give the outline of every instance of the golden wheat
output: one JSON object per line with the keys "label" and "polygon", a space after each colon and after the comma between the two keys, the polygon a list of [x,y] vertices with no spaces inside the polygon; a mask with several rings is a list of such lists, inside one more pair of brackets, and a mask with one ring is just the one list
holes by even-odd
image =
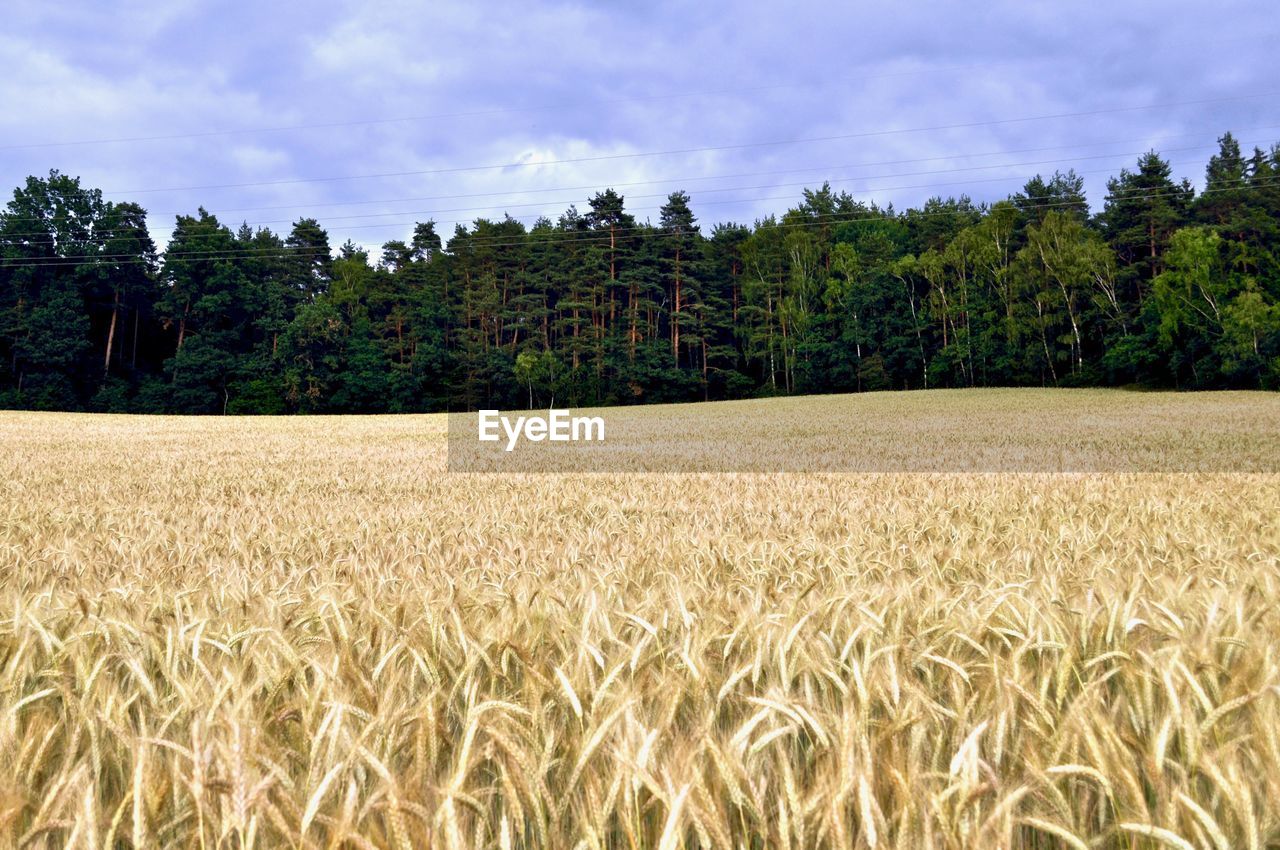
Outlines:
{"label": "golden wheat", "polygon": [[[1265,474],[447,475],[443,417],[240,419],[139,418],[0,413],[0,766],[0,847],[824,848],[1277,847],[1280,833],[1280,476]],[[1042,394],[1037,402],[1071,415],[1073,396]]]}

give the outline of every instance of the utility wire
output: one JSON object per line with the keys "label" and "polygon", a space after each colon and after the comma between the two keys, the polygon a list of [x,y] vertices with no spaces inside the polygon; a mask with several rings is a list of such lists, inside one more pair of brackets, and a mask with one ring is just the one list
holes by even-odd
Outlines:
{"label": "utility wire", "polygon": [[[314,246],[274,247],[261,249],[238,249],[180,252],[167,252],[161,258],[166,264],[173,261],[192,262],[238,259],[280,259],[304,257],[318,253]],[[114,264],[152,261],[134,254],[104,255],[93,254],[65,257],[0,259],[0,268],[78,266],[98,265],[110,260]],[[607,242],[635,231],[644,231],[643,237],[675,238],[681,235],[692,238],[692,233],[677,234],[665,228],[638,225],[613,230],[553,231],[557,237],[573,245],[584,245]],[[843,213],[820,214],[803,222],[783,222],[765,225],[771,229],[786,229],[834,226],[849,223],[901,221],[900,215],[871,214],[853,215]],[[486,243],[475,238],[467,239],[461,248],[541,247],[527,239],[531,234],[525,231],[518,240],[508,236],[490,237],[494,241]],[[1268,182],[1206,189],[1200,195],[1273,188],[1280,183],[1280,175],[1263,179]],[[1019,204],[1019,210],[1048,209],[1078,206],[1078,201],[1055,200],[1049,203]],[[1183,190],[1177,189],[1127,196],[1124,200],[1142,200],[1183,195]],[[910,217],[914,219],[957,215],[955,209],[930,213],[915,211]],[[982,208],[975,206],[970,211],[980,213]],[[1035,196],[1042,199],[1057,196]]]}
{"label": "utility wire", "polygon": [[[210,210],[211,214],[225,216],[230,213],[291,209],[308,210],[313,208],[489,197],[515,197],[552,192],[601,190],[649,185],[818,172],[822,173],[855,168],[864,168],[1023,153],[1032,153],[1134,143],[1153,144],[1158,141],[1203,135],[1197,132],[1164,136],[994,151],[974,152],[961,152],[936,156],[810,167],[713,175],[674,177],[635,181],[497,191],[316,203],[224,208]],[[1119,156],[1141,155],[1144,151],[1138,154],[1122,153],[1042,161],[1047,163]],[[46,221],[44,216],[7,216],[0,211],[0,217],[8,221]],[[190,209],[147,214],[150,216],[164,217],[190,214]],[[1240,132],[1247,132],[1278,129],[1280,124],[1240,128]],[[1193,150],[1211,146],[1207,144],[1199,147],[1173,148],[1165,152]],[[1241,144],[1268,144],[1270,139],[1241,141]],[[875,179],[891,175],[867,175],[865,179]],[[387,214],[414,214],[413,210]],[[489,208],[505,205],[493,204]]]}
{"label": "utility wire", "polygon": [[[1085,156],[1026,161],[887,174],[828,177],[822,182],[832,184],[889,179],[893,178],[971,172],[997,169],[1077,162],[1083,160],[1101,160],[1125,157],[1140,156],[1146,152],[1122,152]],[[356,214],[327,217],[327,222],[351,219],[361,219],[410,215],[426,215],[491,210],[497,205],[490,204],[483,206],[406,210],[378,213]],[[714,187],[695,190],[703,194],[811,186],[810,180],[798,182]],[[501,205],[507,208],[566,206],[590,200],[579,197],[559,201],[542,201]],[[56,237],[49,236],[47,230],[8,232],[9,237],[23,236],[44,237],[44,241],[54,241]],[[260,227],[266,225],[296,222],[295,218],[270,220],[244,221],[243,224]],[[1166,149],[1165,153],[1179,153],[1211,149],[1212,144]],[[918,186],[875,187],[864,191],[887,191],[912,188],[930,188]],[[631,199],[665,197],[670,193],[630,194]],[[133,233],[132,228],[121,231],[106,228],[92,232],[100,235],[115,232]],[[960,157],[923,158],[906,162],[919,162]],[[993,182],[988,180],[935,184],[943,186],[963,184],[969,182]],[[1095,169],[1076,173],[1092,174],[1110,170]],[[11,217],[9,221],[28,220],[32,217]],[[749,198],[742,201],[770,200],[776,198]],[[387,222],[386,226],[398,226],[406,222]],[[1015,176],[997,178],[993,180],[1019,179]],[[852,165],[845,167],[856,168],[865,166]],[[32,239],[32,243],[39,243],[41,239]],[[700,201],[703,206],[712,202]],[[868,165],[893,164],[887,162]],[[343,229],[356,229],[353,225]],[[1242,144],[1254,144],[1252,140]],[[1170,166],[1180,163],[1168,162]]]}
{"label": "utility wire", "polygon": [[920,133],[1073,118],[1196,105],[1205,105],[1276,97],[1280,92],[1271,91],[1229,97],[1148,104],[980,121],[871,131],[744,143],[568,158],[536,162],[524,161],[495,164],[338,176],[330,176],[279,180],[103,191],[103,195],[132,195],[232,188],[248,188],[460,173],[655,157],[681,154],[725,151]]}
{"label": "utility wire", "polygon": [[[317,129],[330,129],[399,124],[455,118],[551,111],[563,111],[626,103],[637,103],[782,90],[825,88],[841,83],[958,72],[1030,63],[1041,64],[1043,60],[1011,60],[977,63],[941,68],[923,68],[871,74],[853,74],[830,76],[820,80],[746,87],[740,86],[694,91],[684,91],[645,95],[637,95],[549,105],[530,105],[358,120],[318,122],[259,127],[197,131],[193,132],[67,140],[56,140],[0,145],[0,151],[210,138]],[[1226,39],[1200,40],[1183,44],[1167,43],[1162,47],[1194,47],[1201,49],[1208,45],[1250,41],[1271,38],[1266,32]]]}
{"label": "utility wire", "polygon": [[[246,207],[221,207],[210,212],[219,215],[234,213],[294,209],[310,209],[339,206],[358,206],[376,204],[486,197],[512,197],[538,193],[601,190],[660,184],[818,172],[822,173],[844,169],[907,164],[944,160],[1064,150],[1124,144],[1150,144],[1171,139],[1199,137],[1204,133],[1185,133],[1172,135],[1039,147],[977,152],[961,152],[939,156],[764,171],[742,172],[728,174],[672,177],[637,181],[597,183],[583,185],[501,190],[497,191],[343,201]],[[1237,128],[1237,132],[1247,132],[1280,129],[1280,124]],[[163,217],[187,214],[189,209],[152,214]],[[1245,144],[1271,143],[1269,139],[1258,142],[1241,142]]]}
{"label": "utility wire", "polygon": [[942,73],[952,73],[990,67],[1002,67],[1017,63],[1011,60],[1006,62],[973,64],[943,68],[926,68],[878,74],[840,77],[819,82],[783,83],[760,86],[727,88],[632,96],[548,105],[530,105],[358,120],[308,123],[262,127],[201,131],[182,133],[23,143],[0,146],[0,151],[193,139],[320,129],[330,129],[399,124],[446,119],[548,111],[567,111],[580,108],[594,108],[614,104],[637,103],[731,94],[829,86],[843,81],[881,79]]}
{"label": "utility wire", "polygon": [[[1186,194],[1186,190],[1176,186],[1169,190],[1160,192],[1143,189],[1131,190],[1129,194],[1108,195],[1104,201],[1141,200],[1163,197],[1178,197]],[[1026,179],[1020,176],[1009,176],[972,181],[955,181],[948,183],[917,184],[913,186],[886,187],[882,190],[914,188],[933,188],[950,185],[965,185],[978,182],[995,182]],[[1223,188],[1214,191],[1269,188],[1280,180],[1280,174],[1245,186]],[[495,220],[485,220],[490,226],[500,226],[510,222],[520,224],[529,220],[547,219],[544,215],[511,217]],[[510,240],[510,236],[480,236],[466,234],[468,244],[482,247],[496,240]],[[657,228],[649,224],[638,224],[634,226],[613,228],[613,233],[623,235],[635,231],[654,232]],[[704,205],[747,202],[765,200],[785,200],[794,196],[783,196],[749,199],[736,199],[704,202]],[[353,226],[346,229],[361,229],[396,226],[401,227],[419,222],[385,222],[372,225]],[[284,246],[279,250],[296,251],[315,251],[314,246]],[[111,255],[94,254],[76,256],[87,259],[109,257],[126,257],[131,255]],[[1019,200],[1035,200],[1050,199],[1058,196],[1022,196]],[[648,212],[659,211],[660,207],[639,208],[634,212]],[[597,231],[571,231],[559,230],[564,234],[594,233]],[[990,205],[979,204],[972,207],[975,211],[989,209]],[[185,252],[164,252],[164,256],[182,256]],[[467,224],[466,220],[453,222],[437,222],[441,224]],[[915,216],[929,217],[933,215],[914,211]],[[523,244],[518,242],[503,242],[502,246]],[[1024,205],[1025,209],[1036,205]],[[1004,200],[1015,200],[1012,196]],[[1207,189],[1203,194],[1211,193]]]}

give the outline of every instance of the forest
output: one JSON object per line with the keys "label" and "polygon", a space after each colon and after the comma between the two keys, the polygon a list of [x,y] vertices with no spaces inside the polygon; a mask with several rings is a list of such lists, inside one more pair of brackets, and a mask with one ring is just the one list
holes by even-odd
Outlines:
{"label": "forest", "polygon": [[1203,189],[1173,178],[1168,162],[1152,151],[1108,181],[1101,209],[1092,211],[1074,170],[1028,180],[1021,191],[993,204],[937,197],[906,211],[864,203],[823,183],[782,215],[702,229],[686,192],[670,193],[657,221],[637,221],[614,190],[597,192],[582,211],[572,206],[556,220],[478,219],[443,235],[432,220],[417,224],[407,240],[386,241],[376,257],[349,242],[334,250],[320,221],[302,218],[285,234],[221,221],[203,209],[179,217],[163,251],[152,242],[142,205],[104,200],[102,193],[59,171],[27,179],[0,213],[0,408],[210,414],[356,413],[626,404],[877,390],[985,386],[1116,386],[1187,389],[1280,388],[1280,144],[1246,153],[1228,133],[1207,165]]}

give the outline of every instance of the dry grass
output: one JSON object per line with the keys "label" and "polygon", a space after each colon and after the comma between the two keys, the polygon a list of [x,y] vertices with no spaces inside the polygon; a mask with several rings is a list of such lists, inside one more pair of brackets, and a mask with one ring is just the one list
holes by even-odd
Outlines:
{"label": "dry grass", "polygon": [[226,421],[0,413],[0,847],[513,847],[1266,848],[1280,839],[1280,475],[706,475],[476,476],[443,474],[444,419],[432,417]]}

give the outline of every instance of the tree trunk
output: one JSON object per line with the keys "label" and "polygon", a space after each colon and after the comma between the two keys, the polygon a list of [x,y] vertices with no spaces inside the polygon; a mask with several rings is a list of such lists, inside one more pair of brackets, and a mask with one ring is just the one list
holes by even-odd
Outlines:
{"label": "tree trunk", "polygon": [[179,332],[176,349],[181,350],[185,336],[185,327],[187,315],[189,311],[189,302],[184,308],[183,315],[179,323]]}
{"label": "tree trunk", "polygon": [[1079,373],[1083,368],[1082,338],[1074,308],[1066,287],[1059,281],[1060,288],[1063,294],[1072,330],[1076,357],[1073,366],[1073,373]]}
{"label": "tree trunk", "polygon": [[103,371],[103,378],[104,384],[108,374],[112,348],[115,336],[119,311],[120,301],[120,294],[118,289],[115,289],[113,308],[105,349]]}
{"label": "tree trunk", "polygon": [[678,247],[675,256],[675,277],[674,304],[672,322],[673,344],[673,353],[676,368],[679,369],[679,317],[681,306],[681,285],[680,270],[681,253]]}
{"label": "tree trunk", "polygon": [[1046,363],[1050,371],[1055,387],[1058,381],[1050,350],[1047,344],[1047,337],[1045,331],[1045,324],[1044,317],[1043,304],[1037,297],[1036,304],[1042,341],[1042,345],[1046,359]]}
{"label": "tree trunk", "polygon": [[915,301],[910,286],[904,277],[898,277],[904,286],[913,320],[913,325],[917,339],[922,368],[922,382],[923,388],[928,389],[928,380],[927,363]]}
{"label": "tree trunk", "polygon": [[[703,402],[707,401],[709,390],[707,383],[707,328],[703,328]],[[1253,348],[1257,348],[1257,338],[1254,338]]]}
{"label": "tree trunk", "polygon": [[857,311],[853,311],[855,327],[855,345],[857,362],[856,371],[856,386],[857,392],[862,392],[862,355],[860,326]]}
{"label": "tree trunk", "polygon": [[767,309],[768,339],[767,344],[769,356],[770,385],[775,394],[777,389],[776,374],[776,363],[774,347],[774,335],[772,291],[770,290],[767,296]]}
{"label": "tree trunk", "polygon": [[628,296],[630,316],[629,345],[629,361],[635,362],[637,340],[638,342],[638,307],[637,303],[638,297],[637,286],[633,276],[633,281],[630,287]]}
{"label": "tree trunk", "polygon": [[[1149,221],[1149,238],[1150,274],[1150,278],[1153,284],[1157,273],[1157,256],[1154,226],[1154,221]],[[1138,296],[1140,301],[1145,297],[1142,291],[1141,282],[1138,285]]]}
{"label": "tree trunk", "polygon": [[574,344],[572,356],[572,366],[575,370],[580,366],[579,349],[579,335],[580,316],[579,309],[576,305],[573,309],[573,332]]}
{"label": "tree trunk", "polygon": [[736,326],[738,322],[739,302],[739,289],[737,283],[737,268],[735,263],[732,268],[732,277],[733,281],[732,288],[732,323]]}

